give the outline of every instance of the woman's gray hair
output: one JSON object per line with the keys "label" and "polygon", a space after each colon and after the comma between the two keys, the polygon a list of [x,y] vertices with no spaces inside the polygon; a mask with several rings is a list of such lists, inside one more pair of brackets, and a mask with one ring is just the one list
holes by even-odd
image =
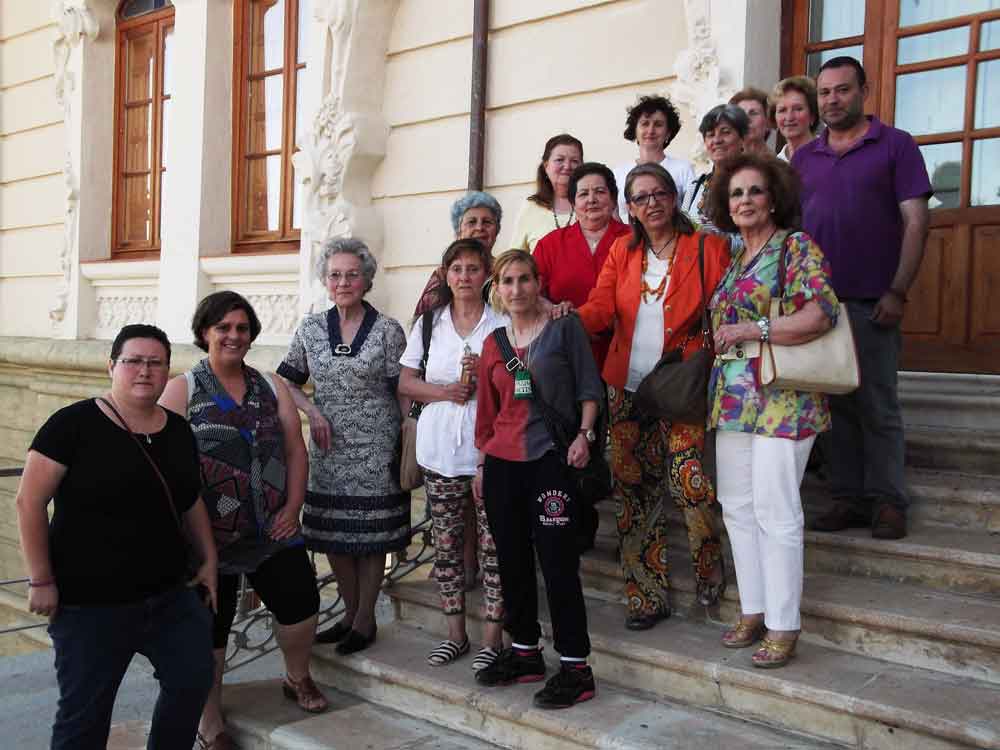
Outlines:
{"label": "woman's gray hair", "polygon": [[317,261],[315,270],[320,280],[325,282],[328,274],[328,264],[331,258],[339,254],[348,254],[357,257],[361,264],[361,271],[366,283],[366,292],[372,288],[378,265],[376,260],[364,242],[355,238],[339,237],[327,241],[323,244],[321,253]]}
{"label": "woman's gray hair", "polygon": [[462,218],[467,211],[474,208],[487,208],[493,213],[497,226],[498,232],[500,227],[502,218],[502,209],[498,201],[491,195],[482,191],[469,191],[453,203],[450,210],[451,220],[455,234],[458,235]]}
{"label": "woman's gray hair", "polygon": [[742,108],[732,104],[720,104],[708,111],[703,117],[699,126],[699,131],[703,137],[718,126],[720,121],[725,121],[735,129],[741,138],[745,138],[749,130],[750,124],[749,117]]}

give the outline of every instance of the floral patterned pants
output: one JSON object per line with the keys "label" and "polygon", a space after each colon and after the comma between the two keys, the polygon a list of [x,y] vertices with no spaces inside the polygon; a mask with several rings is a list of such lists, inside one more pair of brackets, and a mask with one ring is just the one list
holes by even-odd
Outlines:
{"label": "floral patterned pants", "polygon": [[639,614],[650,614],[668,609],[669,568],[666,543],[666,517],[664,505],[668,494],[684,516],[699,598],[716,600],[724,586],[718,512],[715,489],[701,470],[706,431],[699,425],[672,424],[668,421],[642,419],[634,410],[631,392],[608,386],[611,429],[611,455],[625,591],[629,612]]}
{"label": "floral patterned pants", "polygon": [[492,622],[503,622],[503,608],[498,559],[495,544],[489,527],[484,503],[473,499],[472,476],[446,477],[424,469],[424,486],[431,513],[435,550],[434,576],[438,582],[443,611],[447,615],[463,614],[465,610],[464,523],[466,508],[470,502],[475,504],[480,557],[485,598],[485,618]]}

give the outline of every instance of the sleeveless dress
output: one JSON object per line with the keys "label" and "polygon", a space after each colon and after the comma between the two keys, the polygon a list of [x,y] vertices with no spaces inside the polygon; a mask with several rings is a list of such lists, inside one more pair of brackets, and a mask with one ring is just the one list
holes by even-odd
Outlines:
{"label": "sleeveless dress", "polygon": [[278,415],[278,404],[274,387],[266,377],[254,368],[243,365],[247,388],[242,404],[235,403],[212,372],[207,357],[185,374],[188,385],[188,419],[198,445],[201,471],[202,496],[208,510],[219,555],[219,573],[225,575],[253,572],[263,562],[281,550],[304,542],[300,534],[277,542],[269,538],[275,516],[286,504],[286,468],[283,431]]}

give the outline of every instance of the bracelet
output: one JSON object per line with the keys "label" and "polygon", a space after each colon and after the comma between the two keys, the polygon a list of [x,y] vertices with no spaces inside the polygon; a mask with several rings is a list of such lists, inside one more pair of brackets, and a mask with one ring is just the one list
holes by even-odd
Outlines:
{"label": "bracelet", "polygon": [[29,579],[28,584],[29,588],[40,588],[54,586],[55,584],[54,579],[50,579],[38,582],[30,581]]}
{"label": "bracelet", "polygon": [[760,337],[759,340],[765,343],[769,341],[770,333],[770,319],[765,317],[766,318],[759,318],[756,322],[759,332]]}
{"label": "bracelet", "polygon": [[478,463],[476,469],[478,470],[484,468],[485,464],[483,463]]}

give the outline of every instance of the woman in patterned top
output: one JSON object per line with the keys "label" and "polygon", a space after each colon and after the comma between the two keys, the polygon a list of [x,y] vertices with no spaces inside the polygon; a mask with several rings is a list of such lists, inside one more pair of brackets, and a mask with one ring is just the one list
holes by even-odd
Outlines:
{"label": "woman in patterned top", "polygon": [[244,574],[277,620],[277,639],[287,665],[283,691],[308,712],[322,712],[328,704],[309,675],[309,659],[316,629],[319,598],[314,573],[300,534],[299,517],[305,494],[307,464],[299,416],[286,386],[276,376],[253,369],[243,361],[262,327],[250,303],[236,292],[222,291],[205,296],[195,311],[191,325],[195,344],[209,354],[189,371],[169,381],[159,404],[188,419],[196,440],[200,457],[201,493],[208,508],[219,558],[218,610],[213,625],[215,681],[199,725],[200,747],[221,750],[235,746],[225,729],[221,703],[221,687],[227,642],[237,607],[239,575]]}
{"label": "woman in patterned top", "polygon": [[[749,131],[750,123],[748,116],[740,107],[732,104],[722,104],[711,109],[703,118],[699,126],[706,152],[713,165],[713,169],[695,179],[686,187],[681,205],[685,213],[703,230],[713,232],[723,231],[713,221],[708,210],[708,194],[718,166],[725,160],[742,153],[744,149],[744,141]],[[731,240],[739,240],[740,235],[734,232],[731,236]]]}
{"label": "woman in patterned top", "polygon": [[[713,180],[708,209],[715,223],[725,231],[739,231],[744,242],[710,302],[717,355],[710,379],[710,426],[717,428],[718,496],[733,551],[742,609],[740,621],[723,635],[723,645],[732,648],[748,647],[767,635],[752,657],[753,665],[766,668],[784,666],[793,655],[800,627],[799,609],[803,582],[803,516],[799,488],[815,435],[831,428],[825,395],[766,387],[759,384],[760,342],[790,345],[805,343],[821,335],[835,324],[839,306],[830,282],[830,267],[819,248],[806,233],[795,230],[800,209],[796,177],[788,165],[772,157],[746,154],[726,162]],[[772,325],[768,317],[771,299],[781,293],[782,317]],[[784,253],[785,279],[778,279],[780,254]]]}
{"label": "woman in patterned top", "polygon": [[[337,651],[346,655],[363,649],[376,640],[375,606],[383,577],[386,553],[403,551],[410,543],[410,496],[400,488],[398,472],[401,417],[409,403],[397,395],[401,356],[406,348],[406,337],[400,323],[379,313],[362,298],[371,288],[378,265],[365,244],[357,239],[339,238],[327,241],[316,268],[334,304],[328,311],[305,316],[277,373],[289,382],[294,402],[309,418],[311,439],[308,488],[304,512],[304,534],[308,549],[327,554],[346,608],[342,620],[317,636],[318,643],[338,642]],[[315,393],[310,400],[300,388],[312,377]]]}

